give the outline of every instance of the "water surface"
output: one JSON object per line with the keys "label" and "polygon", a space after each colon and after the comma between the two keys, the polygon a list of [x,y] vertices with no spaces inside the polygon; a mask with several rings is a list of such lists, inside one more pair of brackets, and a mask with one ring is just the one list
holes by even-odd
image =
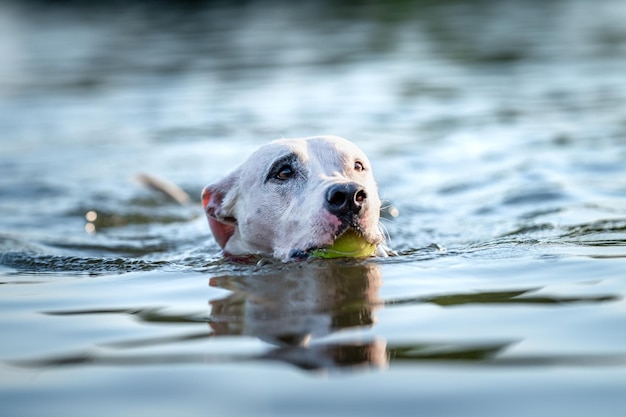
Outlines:
{"label": "water surface", "polygon": [[[394,2],[386,5],[364,2],[243,3],[172,6],[167,3],[105,6],[7,2],[0,5],[0,310],[0,400],[4,415],[38,415],[51,409],[63,415],[159,414],[292,415],[379,415],[383,413],[438,415],[516,415],[621,416],[626,408],[626,93],[626,5],[618,0],[596,1],[494,1]],[[401,214],[383,221],[397,256],[385,259],[253,265],[224,262],[198,206],[201,187],[225,175],[261,144],[278,137],[297,137],[328,133],[354,140],[371,158],[383,198]],[[194,202],[185,207],[141,186],[134,177],[145,171],[182,185]]]}

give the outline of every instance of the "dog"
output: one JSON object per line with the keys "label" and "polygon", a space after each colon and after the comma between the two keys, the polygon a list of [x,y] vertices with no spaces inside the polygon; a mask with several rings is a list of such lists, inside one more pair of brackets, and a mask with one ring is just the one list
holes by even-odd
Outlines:
{"label": "dog", "polygon": [[221,180],[204,188],[202,192],[202,203],[212,234],[226,256],[254,255],[269,256],[285,261],[307,259],[315,250],[330,246],[338,236],[351,229],[378,248],[376,255],[385,256],[386,252],[383,245],[384,235],[379,224],[381,204],[371,165],[366,155],[352,142],[337,136],[320,136],[296,139],[279,139],[262,146],[241,165]]}

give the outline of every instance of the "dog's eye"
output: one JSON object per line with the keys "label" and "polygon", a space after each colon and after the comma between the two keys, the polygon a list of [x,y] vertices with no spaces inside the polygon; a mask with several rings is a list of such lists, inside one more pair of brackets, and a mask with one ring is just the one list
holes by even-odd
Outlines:
{"label": "dog's eye", "polygon": [[354,164],[354,170],[358,172],[364,171],[365,169],[362,162],[358,161],[357,160]]}
{"label": "dog's eye", "polygon": [[285,165],[281,167],[280,168],[276,174],[276,178],[280,180],[285,180],[289,179],[293,177],[295,173],[294,169],[289,165]]}

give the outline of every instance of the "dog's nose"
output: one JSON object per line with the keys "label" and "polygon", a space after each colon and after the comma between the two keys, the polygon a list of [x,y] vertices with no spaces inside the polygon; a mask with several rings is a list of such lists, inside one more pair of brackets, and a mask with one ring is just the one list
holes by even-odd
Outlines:
{"label": "dog's nose", "polygon": [[335,184],[328,188],[326,196],[326,205],[329,212],[338,216],[349,214],[355,214],[359,213],[366,201],[367,194],[363,188],[357,184],[353,183],[346,183],[344,184]]}

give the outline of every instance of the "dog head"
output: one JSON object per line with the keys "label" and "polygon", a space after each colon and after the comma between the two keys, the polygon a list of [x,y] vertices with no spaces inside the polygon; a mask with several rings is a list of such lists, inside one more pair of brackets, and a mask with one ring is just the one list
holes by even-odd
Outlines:
{"label": "dog head", "polygon": [[284,139],[276,140],[258,149],[247,161],[220,181],[206,187],[202,194],[203,206],[216,241],[228,255],[258,254],[270,255],[283,260],[306,257],[312,250],[329,246],[339,236],[350,228],[365,238],[369,243],[378,244],[384,239],[378,224],[381,203],[368,158],[356,145],[342,138],[331,136],[323,136],[300,139]]}

